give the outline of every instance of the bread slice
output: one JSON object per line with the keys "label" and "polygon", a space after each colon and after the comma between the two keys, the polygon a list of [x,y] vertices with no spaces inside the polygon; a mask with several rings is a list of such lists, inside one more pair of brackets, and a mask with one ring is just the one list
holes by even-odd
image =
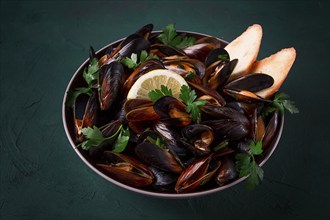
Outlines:
{"label": "bread slice", "polygon": [[264,98],[270,98],[274,93],[278,91],[280,87],[286,78],[295,60],[296,56],[296,50],[292,47],[283,49],[276,53],[268,57],[256,62],[253,66],[250,72],[253,73],[264,73],[269,75],[273,77],[275,83],[271,87],[258,92],[256,94]]}
{"label": "bread slice", "polygon": [[225,49],[229,54],[231,60],[238,58],[238,62],[236,67],[231,75],[229,80],[235,79],[249,72],[254,62],[256,61],[260,47],[262,36],[262,28],[259,24],[255,24],[249,27],[248,27],[246,31],[242,33],[242,34],[227,45]]}

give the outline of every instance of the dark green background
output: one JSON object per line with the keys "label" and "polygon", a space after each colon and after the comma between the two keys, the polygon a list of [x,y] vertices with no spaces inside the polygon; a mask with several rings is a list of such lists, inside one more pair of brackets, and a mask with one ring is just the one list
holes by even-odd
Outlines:
{"label": "dark green background", "polygon": [[[126,1],[0,1],[1,12],[0,103],[0,158],[1,173],[0,180],[0,219],[244,219],[329,219],[329,147],[329,1],[269,2],[240,1]],[[117,187],[92,172],[74,152],[65,135],[61,115],[62,100],[66,86],[78,66],[87,58],[89,45],[99,49],[110,42],[126,36],[145,24],[154,23],[156,31],[174,22],[177,28],[209,34],[231,41],[253,23],[262,24],[264,33],[259,58],[267,56],[283,48],[294,46],[297,51],[297,59],[281,90],[289,94],[302,112],[295,115],[286,114],[284,131],[277,149],[264,168],[266,177],[261,186],[251,192],[246,190],[243,183],[222,192],[199,198],[179,200],[169,200],[146,197]]]}

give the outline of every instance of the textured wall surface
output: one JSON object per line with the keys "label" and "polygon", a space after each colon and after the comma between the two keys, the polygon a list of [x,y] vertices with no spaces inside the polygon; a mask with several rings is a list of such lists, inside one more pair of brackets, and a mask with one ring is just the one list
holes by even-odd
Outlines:
{"label": "textured wall surface", "polygon": [[[329,155],[329,1],[269,1],[262,2],[248,1],[6,1],[0,0],[0,52],[0,219],[283,219],[329,219],[329,193],[330,178]],[[127,35],[146,23],[154,23],[156,31],[174,22],[177,28],[210,34],[230,41],[253,23],[262,24],[264,33],[259,58],[267,56],[285,47],[295,46],[298,58],[281,90],[289,94],[300,109],[300,113],[295,115],[286,114],[284,130],[278,148],[264,167],[265,175],[264,183],[251,192],[247,191],[242,183],[225,191],[203,197],[180,200],[167,200],[148,197],[127,191],[107,182],[87,167],[74,152],[64,133],[61,116],[62,100],[66,86],[75,71],[87,57],[89,45],[99,49],[111,42]]]}

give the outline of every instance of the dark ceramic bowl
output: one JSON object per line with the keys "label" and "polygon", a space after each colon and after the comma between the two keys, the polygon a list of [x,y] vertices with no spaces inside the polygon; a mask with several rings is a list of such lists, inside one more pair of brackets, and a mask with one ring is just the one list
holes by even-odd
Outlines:
{"label": "dark ceramic bowl", "polygon": [[[84,68],[88,66],[89,61],[87,58],[80,66],[73,75],[66,89],[63,100],[62,109],[62,116],[64,128],[68,139],[71,145],[76,153],[84,162],[88,166],[96,173],[108,181],[118,186],[131,191],[145,195],[154,197],[165,198],[188,198],[200,196],[218,192],[224,190],[233,186],[241,182],[248,177],[239,178],[223,186],[217,186],[194,192],[188,193],[169,193],[159,192],[133,187],[122,183],[112,178],[99,169],[94,166],[91,160],[86,152],[77,147],[74,141],[75,139],[73,120],[73,114],[72,109],[65,106],[68,91],[78,87],[85,86],[84,81],[82,76]],[[260,167],[261,166],[266,163],[274,151],[280,139],[282,133],[284,121],[284,117],[280,116],[278,129],[271,143],[263,153],[263,155],[259,162]],[[116,47],[124,39],[120,39],[104,47],[95,53],[98,58],[103,56],[107,48],[111,46]],[[198,38],[204,37],[209,35],[199,33],[195,32],[185,31],[178,31],[178,33],[187,33],[187,35],[192,36]],[[219,39],[222,43],[227,44],[227,42],[223,40]],[[160,31],[155,31],[152,33],[156,33]]]}

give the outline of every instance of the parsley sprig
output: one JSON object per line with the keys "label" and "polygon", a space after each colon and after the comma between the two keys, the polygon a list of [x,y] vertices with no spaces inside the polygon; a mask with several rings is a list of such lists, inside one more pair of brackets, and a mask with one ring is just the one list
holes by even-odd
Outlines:
{"label": "parsley sprig", "polygon": [[92,89],[95,83],[97,83],[98,79],[98,70],[99,72],[98,60],[97,58],[93,58],[90,62],[88,66],[84,69],[83,73],[83,77],[85,80],[87,84],[87,87],[82,87],[76,88],[73,90],[68,91],[67,95],[66,106],[71,107],[73,107],[75,103],[77,97],[81,94],[93,95],[92,94]]}
{"label": "parsley sprig", "polygon": [[159,34],[157,38],[165,45],[168,45],[176,47],[182,49],[186,48],[194,44],[196,40],[194,37],[182,37],[177,34],[174,24],[168,24],[161,34]]}
{"label": "parsley sprig", "polygon": [[183,85],[181,88],[180,92],[181,92],[180,96],[179,96],[182,101],[186,104],[186,110],[189,114],[190,112],[190,116],[194,122],[198,122],[200,119],[201,112],[199,108],[201,106],[205,105],[207,101],[205,100],[201,100],[195,101],[195,100],[197,97],[195,90],[192,90],[188,87],[190,86]]}
{"label": "parsley sprig", "polygon": [[270,105],[265,107],[262,112],[263,115],[266,116],[271,113],[277,110],[278,109],[280,110],[281,114],[285,114],[284,113],[285,108],[287,110],[292,114],[297,113],[299,113],[299,110],[295,105],[294,101],[289,100],[289,95],[286,94],[282,92],[277,92],[276,94],[275,92],[274,98],[271,104]]}
{"label": "parsley sprig", "polygon": [[108,137],[104,137],[102,133],[99,128],[95,126],[86,128],[83,128],[82,131],[83,135],[88,139],[78,145],[78,147],[80,147],[85,150],[88,150],[101,144],[106,141],[108,141],[116,139],[115,143],[113,145],[113,152],[122,152],[126,147],[128,143],[130,135],[129,128],[125,129],[124,129],[122,125],[121,125],[116,132],[112,135]]}
{"label": "parsley sprig", "polygon": [[153,90],[148,93],[149,98],[154,102],[155,102],[160,98],[164,96],[173,96],[172,94],[172,90],[163,85],[161,85],[161,89],[160,90],[158,89]]}
{"label": "parsley sprig", "polygon": [[148,52],[144,50],[142,50],[140,54],[139,60],[138,62],[138,57],[136,53],[132,53],[130,58],[128,57],[123,58],[120,62],[126,66],[131,69],[135,69],[141,64],[146,61],[150,59],[159,59],[157,55],[150,53],[148,55]]}
{"label": "parsley sprig", "polygon": [[239,173],[239,177],[248,176],[247,180],[246,181],[246,185],[247,189],[252,190],[256,186],[260,184],[263,179],[264,173],[264,172],[261,167],[257,164],[255,160],[255,156],[260,155],[261,155],[263,151],[262,148],[262,143],[263,142],[259,141],[256,143],[252,141],[248,149],[250,152],[250,154],[246,153],[240,153],[236,154],[235,158],[236,160],[236,168]]}

